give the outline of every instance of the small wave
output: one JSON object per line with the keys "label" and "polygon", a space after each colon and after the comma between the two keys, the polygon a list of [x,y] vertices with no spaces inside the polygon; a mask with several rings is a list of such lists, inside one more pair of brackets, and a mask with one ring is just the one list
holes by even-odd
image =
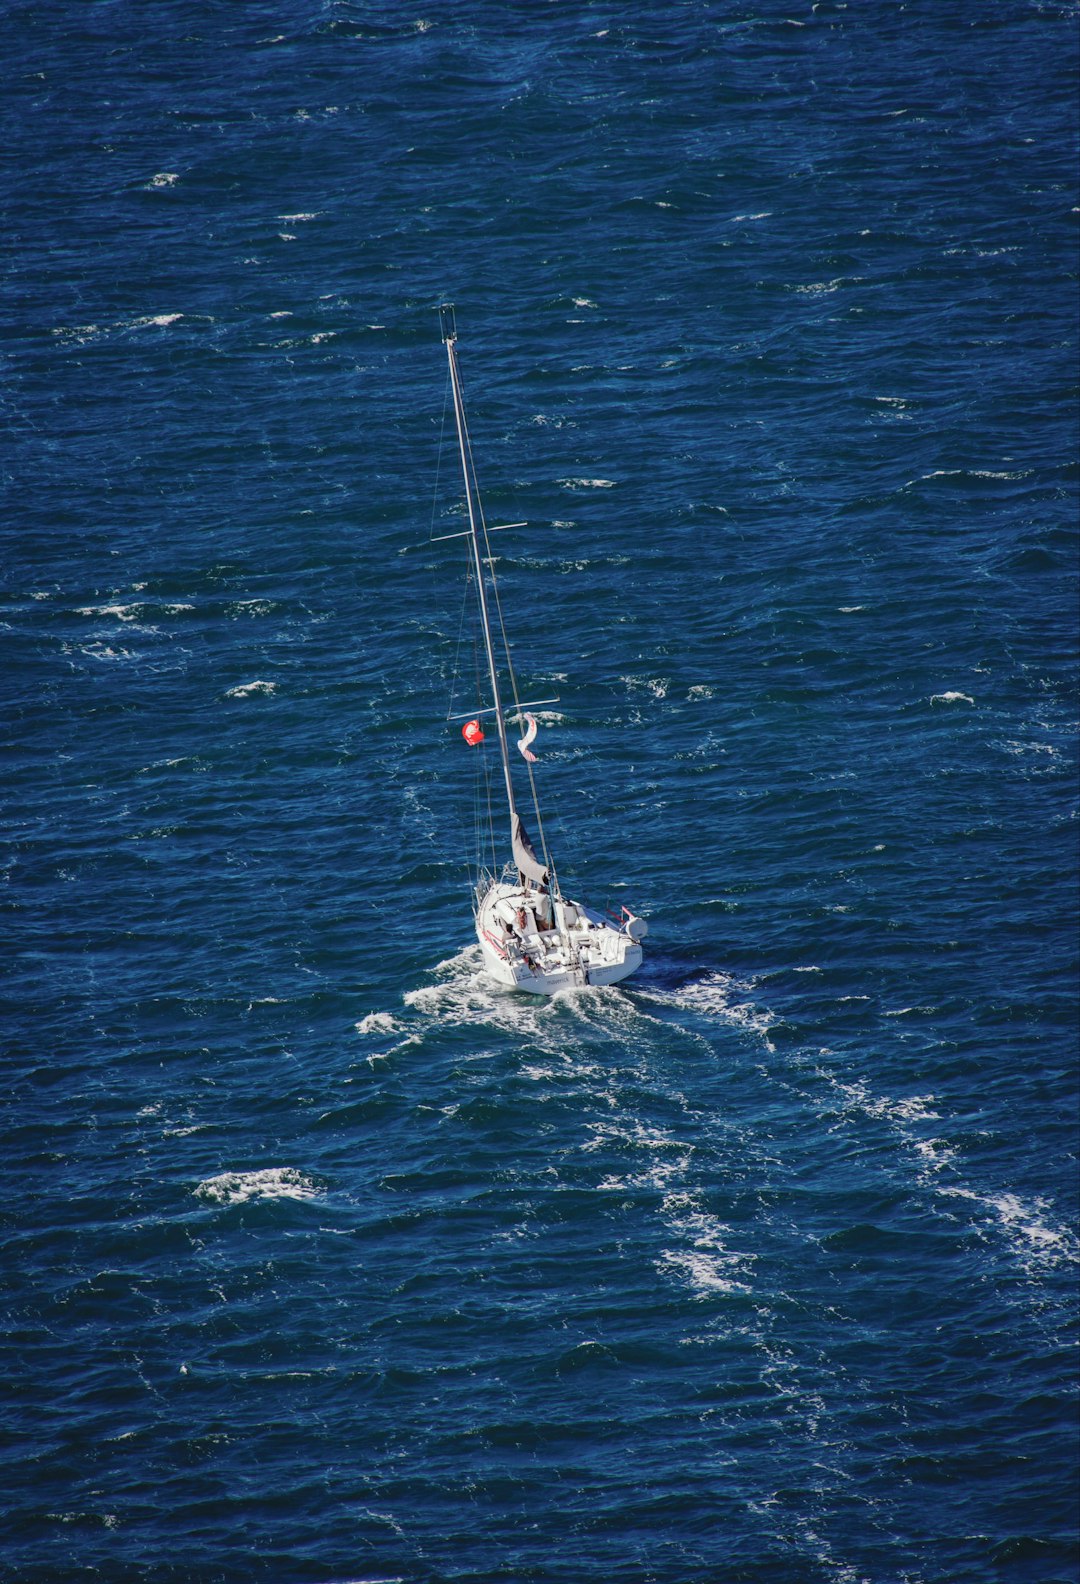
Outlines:
{"label": "small wave", "polygon": [[250,683],[239,685],[227,690],[225,696],[232,698],[240,698],[258,694],[270,695],[276,691],[277,683],[261,680],[257,680]]}
{"label": "small wave", "polygon": [[87,616],[113,616],[122,621],[128,622],[137,620],[141,608],[136,605],[104,605],[96,606],[76,607],[76,614]]}
{"label": "small wave", "polygon": [[91,658],[102,661],[121,661],[135,659],[134,651],[123,649],[115,649],[102,643],[95,643],[81,647],[80,652]]}
{"label": "small wave", "polygon": [[559,485],[566,489],[607,489],[615,487],[614,481],[600,478],[570,477],[558,480]]}
{"label": "small wave", "polygon": [[937,703],[964,702],[974,705],[975,701],[972,697],[960,691],[954,690],[932,695],[930,700],[931,704]]}
{"label": "small wave", "polygon": [[276,1199],[306,1199],[314,1197],[319,1193],[318,1187],[293,1167],[265,1169],[251,1172],[227,1172],[200,1182],[194,1191],[195,1195],[212,1203],[223,1205],[239,1204],[255,1198]]}
{"label": "small wave", "polygon": [[825,282],[820,282],[797,286],[793,288],[796,294],[802,294],[817,297],[833,293],[845,285],[853,284],[857,278],[838,277]]}
{"label": "small wave", "polygon": [[353,1025],[358,1034],[396,1034],[401,1025],[391,1017],[389,1012],[369,1012],[367,1016],[360,1019],[359,1023]]}
{"label": "small wave", "polygon": [[261,615],[270,614],[275,608],[276,602],[262,598],[248,598],[234,601],[226,607],[226,614],[231,615],[242,611],[245,615]]}
{"label": "small wave", "polygon": [[154,175],[145,185],[146,190],[165,188],[176,184],[179,179],[178,173],[162,172]]}

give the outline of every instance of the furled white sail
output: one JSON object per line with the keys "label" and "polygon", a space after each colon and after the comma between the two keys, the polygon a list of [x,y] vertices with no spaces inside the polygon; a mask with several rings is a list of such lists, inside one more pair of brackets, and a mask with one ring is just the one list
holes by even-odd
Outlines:
{"label": "furled white sail", "polygon": [[515,810],[512,817],[512,848],[515,862],[520,872],[534,884],[543,886],[548,883],[548,873],[538,860],[519,813]]}

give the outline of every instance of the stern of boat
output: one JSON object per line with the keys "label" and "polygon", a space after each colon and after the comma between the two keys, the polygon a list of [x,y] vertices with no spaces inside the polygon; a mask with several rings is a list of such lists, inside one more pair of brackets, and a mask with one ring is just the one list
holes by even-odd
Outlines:
{"label": "stern of boat", "polygon": [[476,928],[485,968],[500,984],[547,996],[574,987],[612,985],[630,976],[641,964],[644,955],[640,941],[646,930],[644,921],[627,912],[621,924],[578,902],[540,892],[506,879],[486,881],[477,888]]}

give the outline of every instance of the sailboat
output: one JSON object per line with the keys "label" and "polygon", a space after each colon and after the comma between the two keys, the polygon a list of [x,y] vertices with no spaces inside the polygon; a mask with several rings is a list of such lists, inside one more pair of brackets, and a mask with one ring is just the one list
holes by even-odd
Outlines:
{"label": "sailboat", "polygon": [[[478,860],[472,896],[475,925],[485,971],[503,986],[546,996],[583,986],[613,985],[631,975],[642,963],[646,921],[625,908],[617,920],[563,894],[547,843],[537,798],[531,744],[538,725],[530,710],[559,700],[547,699],[521,702],[502,617],[489,542],[489,530],[483,514],[472,458],[458,365],[456,318],[452,304],[440,307],[442,337],[447,352],[468,529],[440,538],[468,538],[470,571],[476,595],[490,702],[475,710],[461,731],[467,743],[483,752],[483,719],[494,721],[506,801],[510,855],[504,866]],[[527,728],[517,744],[526,768],[541,851],[539,858],[517,805],[508,728],[517,721]],[[492,618],[493,606],[498,624],[498,657]],[[504,706],[504,684],[513,702]]]}

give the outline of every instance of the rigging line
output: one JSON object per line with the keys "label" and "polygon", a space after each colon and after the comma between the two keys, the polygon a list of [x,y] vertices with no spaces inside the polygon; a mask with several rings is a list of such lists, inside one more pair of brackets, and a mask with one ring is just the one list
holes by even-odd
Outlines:
{"label": "rigging line", "polygon": [[[487,833],[490,842],[492,869],[493,875],[497,861],[492,789],[492,783],[485,751],[481,746],[479,757],[480,767],[486,799]],[[482,664],[480,650],[479,636],[474,627],[473,634],[473,647],[475,682],[478,698],[481,694],[482,680]],[[478,877],[483,849],[483,837],[482,812],[478,805],[476,829],[476,846]]]}
{"label": "rigging line", "polygon": [[[472,865],[469,855],[474,853],[478,864],[482,852],[483,810],[479,780],[474,773],[474,806],[471,838],[466,822],[459,809],[452,818],[458,833],[458,842],[471,875]],[[448,716],[453,714],[458,682],[462,676],[461,651],[466,624],[473,573],[470,558],[466,552],[466,567],[450,685],[450,704]],[[452,382],[448,368],[440,426],[429,538],[429,543],[433,543],[433,531],[438,510],[439,486],[448,412],[452,390]],[[431,607],[437,612],[444,603],[439,597],[446,587],[445,580],[440,581],[433,565],[431,571]],[[492,831],[492,844],[494,848],[494,837],[491,816],[491,787],[486,765],[481,758],[481,762],[488,814],[488,824]],[[482,697],[478,684],[474,697]],[[474,649],[477,640],[473,633]]]}
{"label": "rigging line", "polygon": [[[522,716],[520,701],[504,620],[501,602],[494,570],[490,565],[490,550],[486,525],[481,512],[481,522],[484,529],[485,543],[487,549],[492,588],[513,696],[516,714],[520,723]],[[525,760],[537,830],[546,867],[555,879],[555,869],[548,847],[532,763]]]}
{"label": "rigging line", "polygon": [[448,369],[440,427],[432,505],[431,520],[429,527],[429,542],[432,537],[437,513],[440,475],[447,415],[451,388],[450,374]]}
{"label": "rigging line", "polygon": [[[466,575],[464,581],[463,596],[454,655],[453,671],[451,680],[450,701],[446,719],[450,720],[455,712],[456,689],[460,670],[460,654],[463,634],[466,622],[472,578],[472,570],[468,552],[466,550]],[[479,699],[482,695],[478,680],[475,697]],[[473,635],[474,649],[476,642],[475,631]]]}
{"label": "rigging line", "polygon": [[[486,560],[492,588],[508,675],[517,715],[521,716],[520,699],[509,641],[507,635],[496,575],[494,569],[488,528],[482,502],[466,417],[462,409],[461,418],[469,464],[473,480],[475,505],[483,535]],[[547,843],[532,764],[525,760],[539,840],[546,867],[551,873],[555,890],[558,895],[557,877]]]}
{"label": "rigging line", "polygon": [[[434,543],[432,536],[438,509],[439,485],[448,411],[452,389],[448,370],[440,427],[429,537],[429,544]],[[450,703],[447,718],[453,715],[460,667],[460,651],[465,618],[465,608],[468,602],[470,576],[466,559],[467,570],[450,682]],[[444,595],[445,579],[440,581],[433,563],[430,569],[431,591],[431,610],[443,623],[449,616]],[[441,663],[436,660],[434,668],[440,673],[439,693],[445,686],[445,672]]]}

